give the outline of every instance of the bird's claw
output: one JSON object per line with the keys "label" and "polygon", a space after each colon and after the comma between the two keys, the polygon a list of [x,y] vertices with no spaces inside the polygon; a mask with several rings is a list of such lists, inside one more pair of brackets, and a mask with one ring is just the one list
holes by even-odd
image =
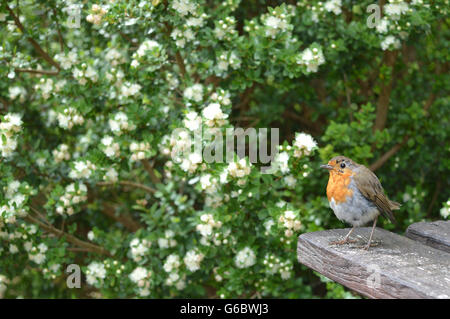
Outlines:
{"label": "bird's claw", "polygon": [[349,243],[356,243],[357,241],[358,240],[344,239],[342,240],[341,240],[329,242],[329,245],[341,245]]}
{"label": "bird's claw", "polygon": [[371,247],[375,247],[378,246],[379,243],[375,242],[372,242],[372,243],[362,246],[359,247],[362,248],[364,250],[368,250],[370,246]]}

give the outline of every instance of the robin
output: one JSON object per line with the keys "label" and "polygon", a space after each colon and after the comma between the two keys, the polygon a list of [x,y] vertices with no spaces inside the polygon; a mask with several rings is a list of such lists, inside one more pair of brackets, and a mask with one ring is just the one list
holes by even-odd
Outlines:
{"label": "robin", "polygon": [[375,174],[369,169],[363,165],[361,165],[344,156],[335,156],[328,163],[319,167],[329,170],[329,178],[327,186],[327,195],[330,206],[339,220],[346,222],[353,226],[349,233],[342,240],[329,243],[338,245],[356,241],[348,239],[355,227],[360,227],[373,220],[373,225],[368,244],[363,248],[367,250],[370,247],[372,238],[376,225],[378,217],[380,213],[394,223],[396,222],[392,211],[400,208],[401,204],[389,200],[384,193],[383,187]]}

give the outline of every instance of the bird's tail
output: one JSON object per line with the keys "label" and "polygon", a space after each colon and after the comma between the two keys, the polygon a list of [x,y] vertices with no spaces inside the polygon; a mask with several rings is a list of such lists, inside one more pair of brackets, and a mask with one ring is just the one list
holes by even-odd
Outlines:
{"label": "bird's tail", "polygon": [[401,206],[401,204],[400,203],[389,200],[390,209],[393,210],[398,210]]}

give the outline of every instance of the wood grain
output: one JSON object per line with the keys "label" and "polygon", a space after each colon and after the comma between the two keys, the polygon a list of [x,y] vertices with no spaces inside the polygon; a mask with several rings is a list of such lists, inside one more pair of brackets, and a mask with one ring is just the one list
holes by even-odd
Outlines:
{"label": "wood grain", "polygon": [[421,222],[415,223],[409,226],[406,232],[406,236],[412,239],[420,242],[424,244],[446,252],[450,253],[450,221],[437,221],[433,222]]}
{"label": "wood grain", "polygon": [[327,277],[361,294],[371,298],[450,298],[450,254],[428,246],[403,236],[398,235],[376,227],[374,239],[379,245],[366,251],[360,247],[367,242],[370,231],[370,227],[356,228],[350,239],[358,239],[357,243],[337,246],[328,244],[329,242],[342,239],[350,229],[339,229],[306,233],[299,236],[297,253],[299,262],[317,271]]}

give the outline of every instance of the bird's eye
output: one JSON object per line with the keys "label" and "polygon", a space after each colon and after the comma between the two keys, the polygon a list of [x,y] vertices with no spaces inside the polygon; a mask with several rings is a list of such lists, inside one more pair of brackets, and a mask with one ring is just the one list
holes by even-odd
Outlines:
{"label": "bird's eye", "polygon": [[341,163],[340,167],[343,168],[347,167],[346,166],[345,163]]}

